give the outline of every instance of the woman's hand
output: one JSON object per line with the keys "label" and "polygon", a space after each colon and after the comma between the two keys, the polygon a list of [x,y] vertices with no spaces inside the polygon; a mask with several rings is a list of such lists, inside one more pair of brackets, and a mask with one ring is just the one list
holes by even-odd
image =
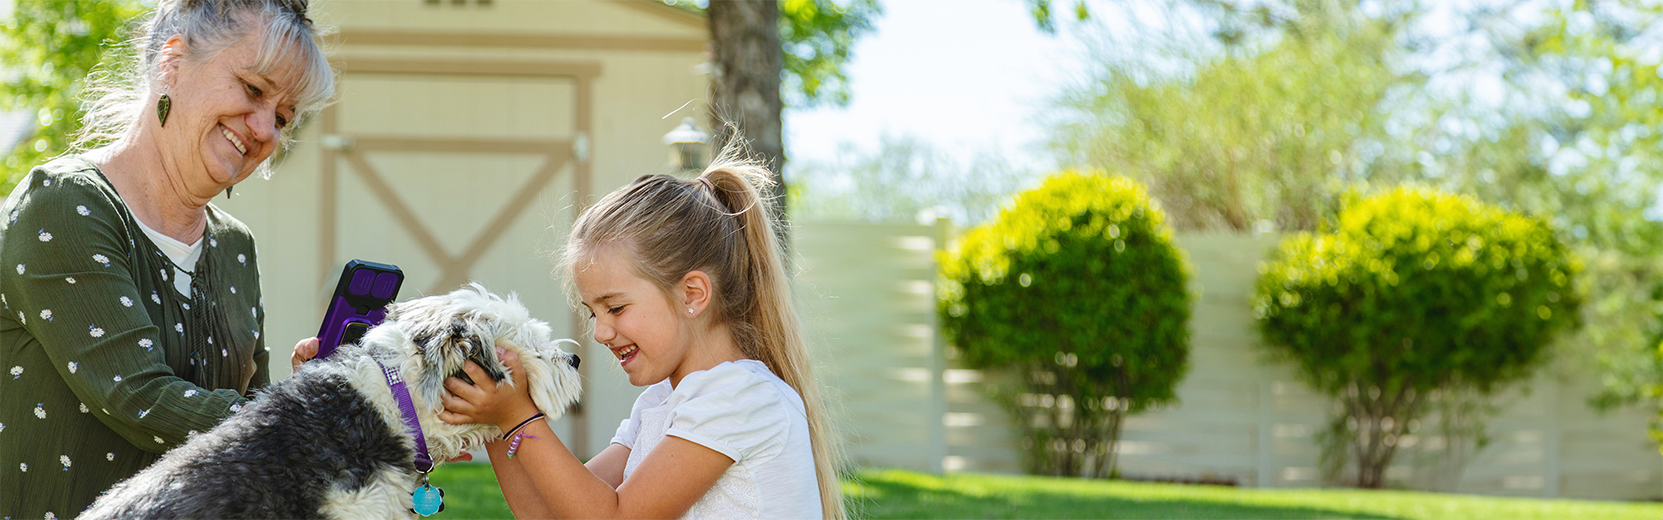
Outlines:
{"label": "woman's hand", "polygon": [[310,338],[299,341],[296,345],[291,356],[292,372],[298,372],[300,368],[305,362],[314,358],[318,353],[320,346],[320,340],[317,338]]}
{"label": "woman's hand", "polygon": [[449,393],[442,398],[446,409],[439,414],[440,419],[450,424],[494,424],[506,432],[539,412],[529,395],[525,373],[515,352],[497,348],[497,356],[508,367],[514,385],[500,385],[492,379],[473,361],[467,361],[463,371],[473,380],[474,385],[455,377],[447,378],[444,383]]}

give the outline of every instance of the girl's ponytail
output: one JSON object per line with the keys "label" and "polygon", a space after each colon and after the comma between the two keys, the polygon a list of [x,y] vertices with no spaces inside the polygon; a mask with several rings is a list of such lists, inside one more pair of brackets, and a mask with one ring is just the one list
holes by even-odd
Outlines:
{"label": "girl's ponytail", "polygon": [[[740,221],[746,247],[733,253],[743,255],[750,287],[732,287],[737,291],[752,291],[743,313],[746,332],[756,336],[745,349],[798,392],[804,402],[813,449],[824,519],[846,519],[838,474],[841,454],[831,433],[831,428],[795,308],[783,260],[784,251],[773,228],[779,222],[772,213],[773,204],[761,198],[758,187],[771,183],[766,169],[754,162],[736,161],[727,153],[697,179],[707,182],[719,202]],[[741,298],[725,298],[731,302]]]}

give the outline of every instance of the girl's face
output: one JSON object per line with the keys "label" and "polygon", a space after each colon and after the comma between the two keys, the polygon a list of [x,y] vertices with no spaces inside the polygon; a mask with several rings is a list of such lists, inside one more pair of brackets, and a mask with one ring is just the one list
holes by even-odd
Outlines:
{"label": "girl's face", "polygon": [[610,349],[634,386],[646,386],[670,378],[673,385],[692,370],[684,368],[689,358],[690,342],[686,327],[688,320],[674,311],[686,309],[674,304],[659,287],[638,275],[632,266],[632,259],[625,247],[611,246],[602,248],[574,265],[574,279],[583,304],[591,311],[593,323],[593,339]]}

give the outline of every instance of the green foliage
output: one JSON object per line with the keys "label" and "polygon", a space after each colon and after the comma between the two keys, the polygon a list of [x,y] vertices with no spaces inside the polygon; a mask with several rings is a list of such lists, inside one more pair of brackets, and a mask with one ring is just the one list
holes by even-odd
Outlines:
{"label": "green foliage", "polygon": [[1335,421],[1350,435],[1351,455],[1359,465],[1358,485],[1377,488],[1397,442],[1436,392],[1477,392],[1488,395],[1500,386],[1527,377],[1544,359],[1543,351],[1558,334],[1577,327],[1582,296],[1572,282],[1581,270],[1580,263],[1546,223],[1467,198],[1424,189],[1403,188],[1354,203],[1340,212],[1333,233],[1301,233],[1284,240],[1274,260],[1264,265],[1255,289],[1254,308],[1264,343],[1276,354],[1295,363],[1308,385],[1337,399],[1346,411]]}
{"label": "green foliage", "polygon": [[944,330],[970,367],[1008,370],[1020,383],[996,396],[1021,424],[1030,471],[1076,477],[1088,468],[1083,457],[1092,457],[1091,471],[1100,476],[1112,472],[1112,445],[1118,437],[1121,416],[1176,401],[1175,388],[1188,369],[1190,297],[1186,285],[1190,276],[1181,252],[1172,244],[1171,231],[1141,185],[1122,177],[1064,173],[1021,195],[993,221],[967,232],[955,250],[942,258],[939,310]]}
{"label": "green foliage", "polygon": [[[848,80],[844,69],[851,56],[855,41],[872,30],[872,24],[882,13],[882,7],[878,0],[779,0],[781,42],[784,53],[784,75],[782,89],[787,105],[809,107],[823,104],[846,105],[849,99]],[[701,14],[704,10],[692,1],[661,0],[666,3]]]}
{"label": "green foliage", "polygon": [[80,95],[86,77],[119,42],[125,39],[124,24],[143,11],[138,0],[18,0],[13,13],[0,28],[0,98],[0,110],[32,109],[36,111],[37,126],[32,137],[4,155],[0,170],[4,180],[0,187],[0,193],[7,193],[32,167],[68,150],[74,135],[80,128]]}
{"label": "green foliage", "polygon": [[1164,73],[1116,60],[1103,60],[1091,81],[1064,94],[1060,106],[1068,116],[1052,136],[1053,146],[1065,159],[1084,166],[1122,172],[1148,184],[1153,195],[1162,201],[1176,229],[1246,231],[1272,224],[1284,230],[1314,230],[1333,210],[1346,182],[1362,180],[1373,161],[1368,144],[1382,137],[1385,117],[1377,108],[1393,86],[1410,80],[1391,70],[1393,23],[1360,19],[1348,12],[1318,12],[1305,19],[1300,31],[1288,33],[1264,50],[1252,52],[1242,50],[1194,60],[1194,71],[1184,74]]}

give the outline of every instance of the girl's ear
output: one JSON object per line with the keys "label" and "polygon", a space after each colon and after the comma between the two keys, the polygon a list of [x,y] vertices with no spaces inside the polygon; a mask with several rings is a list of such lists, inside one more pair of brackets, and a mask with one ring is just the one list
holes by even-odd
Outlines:
{"label": "girl's ear", "polygon": [[678,287],[681,302],[688,313],[688,318],[700,314],[709,305],[713,287],[711,278],[703,271],[695,270],[685,274]]}

